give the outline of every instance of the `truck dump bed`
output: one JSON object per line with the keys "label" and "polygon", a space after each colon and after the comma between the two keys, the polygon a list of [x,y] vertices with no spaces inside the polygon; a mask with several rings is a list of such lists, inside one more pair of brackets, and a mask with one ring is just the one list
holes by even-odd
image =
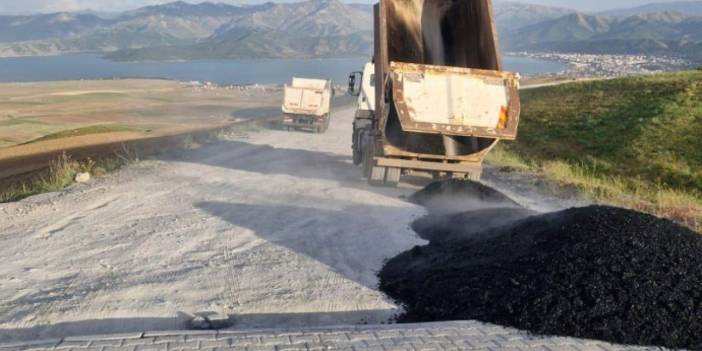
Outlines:
{"label": "truck dump bed", "polygon": [[331,82],[324,80],[297,78],[293,78],[292,85],[286,85],[284,89],[284,102],[282,106],[283,112],[287,114],[296,114],[314,116],[323,116],[329,113],[331,97]]}
{"label": "truck dump bed", "polygon": [[395,105],[393,111],[397,116],[404,131],[458,136],[493,137],[513,140],[516,136],[519,106],[518,87],[518,79],[514,73],[442,66],[422,65],[392,62],[390,66],[390,72],[393,101]]}
{"label": "truck dump bed", "polygon": [[479,163],[499,139],[515,139],[517,132],[520,108],[518,89],[520,80],[517,74],[503,72],[493,17],[491,0],[382,0],[375,6],[375,53],[378,127],[382,137],[382,156],[392,156],[415,160],[428,159],[459,162],[464,161]]}

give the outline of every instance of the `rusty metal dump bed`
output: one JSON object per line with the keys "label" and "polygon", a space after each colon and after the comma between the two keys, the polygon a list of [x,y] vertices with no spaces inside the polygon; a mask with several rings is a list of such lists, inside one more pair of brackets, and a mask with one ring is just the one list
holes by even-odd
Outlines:
{"label": "rusty metal dump bed", "polygon": [[381,0],[375,7],[376,122],[379,134],[376,150],[383,150],[378,156],[480,163],[489,150],[501,139],[515,139],[518,130],[520,107],[518,90],[519,77],[516,73],[503,72],[491,0]]}
{"label": "rusty metal dump bed", "polygon": [[363,165],[366,176],[372,184],[397,184],[401,175],[419,170],[442,176],[480,178],[483,159],[500,139],[516,139],[520,116],[519,74],[502,71],[502,66],[491,0],[379,0],[374,9],[374,50],[375,108],[368,119],[365,114],[359,114],[354,123],[353,147],[355,163]]}
{"label": "rusty metal dump bed", "polygon": [[460,136],[469,136],[508,139],[516,138],[520,107],[518,94],[519,77],[516,73],[445,66],[425,65],[392,62],[389,67],[393,101],[403,131]]}

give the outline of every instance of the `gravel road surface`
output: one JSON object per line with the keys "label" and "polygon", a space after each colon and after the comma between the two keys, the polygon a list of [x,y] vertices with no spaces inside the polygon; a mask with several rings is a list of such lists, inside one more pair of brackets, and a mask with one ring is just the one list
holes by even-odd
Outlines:
{"label": "gravel road surface", "polygon": [[424,242],[408,227],[412,220],[424,214],[424,210],[401,199],[417,189],[370,188],[361,177],[359,169],[351,164],[350,134],[353,111],[349,105],[335,112],[330,130],[325,135],[270,130],[229,137],[202,148],[145,161],[87,185],[76,186],[64,193],[40,195],[17,203],[0,205],[0,333],[0,342],[148,330],[182,329],[193,314],[212,312],[230,316],[236,328],[315,326],[384,322],[396,315],[398,307],[377,290],[377,274],[385,260]]}

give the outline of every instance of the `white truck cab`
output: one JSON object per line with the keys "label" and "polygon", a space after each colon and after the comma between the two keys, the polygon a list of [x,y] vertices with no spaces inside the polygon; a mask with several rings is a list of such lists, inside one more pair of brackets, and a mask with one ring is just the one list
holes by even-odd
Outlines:
{"label": "white truck cab", "polygon": [[362,142],[366,139],[366,135],[370,130],[373,122],[376,105],[375,94],[375,63],[369,62],[364,65],[363,71],[352,72],[349,77],[349,87],[348,91],[350,95],[357,96],[357,107],[353,127],[354,132],[352,138],[353,158],[356,165],[361,163],[363,157],[362,153],[363,147]]}
{"label": "white truck cab", "polygon": [[357,113],[368,114],[375,110],[375,65],[372,63],[366,63],[362,72],[360,88],[357,104]]}

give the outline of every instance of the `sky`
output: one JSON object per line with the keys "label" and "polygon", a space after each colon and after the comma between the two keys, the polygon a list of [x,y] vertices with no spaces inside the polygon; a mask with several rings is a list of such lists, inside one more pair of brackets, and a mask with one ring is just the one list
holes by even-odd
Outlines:
{"label": "sky", "polygon": [[[28,13],[43,12],[76,11],[90,9],[103,12],[109,12],[126,10],[148,5],[170,2],[173,0],[0,0],[0,13]],[[680,0],[562,0],[522,0],[520,1],[546,5],[573,8],[583,11],[593,12],[617,8],[637,6],[652,2],[672,2]],[[249,4],[265,2],[268,0],[212,0],[222,2],[236,4]],[[368,3],[375,2],[375,0],[344,0],[350,2],[359,2]],[[292,2],[300,0],[274,0],[280,2]],[[203,0],[185,0],[194,4]]]}

